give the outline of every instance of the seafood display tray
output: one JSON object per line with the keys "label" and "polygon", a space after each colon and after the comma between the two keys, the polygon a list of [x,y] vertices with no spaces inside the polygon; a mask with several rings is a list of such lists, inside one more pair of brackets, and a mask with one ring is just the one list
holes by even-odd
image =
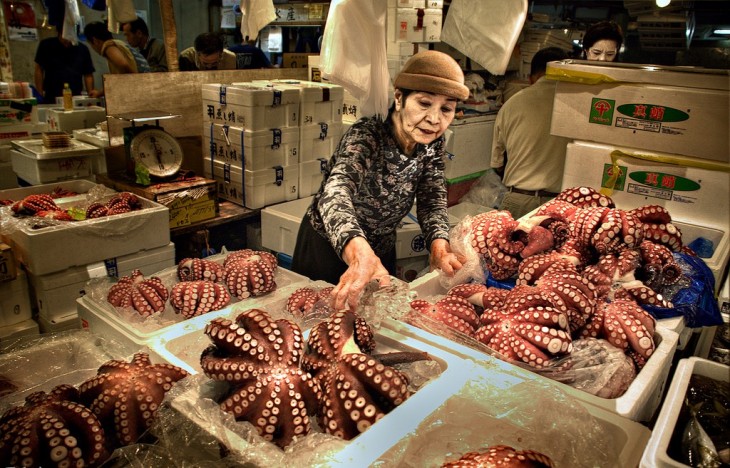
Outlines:
{"label": "seafood display tray", "polygon": [[[245,310],[288,296],[297,288],[310,283],[310,279],[283,268],[277,268],[275,275],[277,285],[277,289],[265,295],[238,300],[234,297],[228,307],[186,320],[181,315],[175,314],[168,302],[164,312],[160,315],[143,319],[130,313],[129,316],[137,321],[131,321],[105,300],[107,288],[102,288],[103,299],[99,293],[88,294],[76,300],[77,310],[83,327],[103,336],[109,336],[124,344],[129,353],[133,353],[141,346],[152,346],[163,336],[178,336],[191,331],[202,330],[207,322],[216,317],[229,315],[234,310]],[[164,284],[171,284],[177,273],[177,265],[153,275],[160,278]]]}
{"label": "seafood display tray", "polygon": [[98,368],[110,359],[122,359],[126,357],[124,349],[117,343],[105,337],[81,330],[77,330],[50,335],[45,335],[24,340],[13,350],[0,355],[0,378],[17,387],[12,391],[0,392],[0,415],[11,406],[22,405],[26,396],[35,391],[48,391],[60,384],[77,385],[97,374]]}
{"label": "seafood display tray", "polygon": [[677,467],[685,467],[686,465],[669,457],[667,450],[677,423],[683,403],[684,398],[693,374],[704,376],[720,381],[730,382],[730,366],[698,357],[691,357],[679,361],[664,402],[661,409],[650,439],[645,449],[641,462],[641,467],[656,467],[660,468]]}

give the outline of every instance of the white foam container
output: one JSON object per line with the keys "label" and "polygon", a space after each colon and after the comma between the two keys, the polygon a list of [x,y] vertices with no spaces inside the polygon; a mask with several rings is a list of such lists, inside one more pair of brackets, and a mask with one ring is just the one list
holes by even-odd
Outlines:
{"label": "white foam container", "polygon": [[[601,398],[561,383],[557,383],[565,392],[583,401],[606,409],[633,421],[649,421],[657,410],[664,394],[665,385],[668,378],[679,336],[675,332],[657,325],[654,336],[655,350],[639,373],[623,395],[614,399]],[[390,321],[388,325],[403,333],[411,334],[440,345],[460,355],[478,360],[485,358],[486,354],[448,339],[420,329],[405,323]],[[438,280],[438,272],[432,272],[411,282],[411,290],[416,292],[419,298],[431,300],[437,297],[442,297],[447,293]]]}
{"label": "white foam container", "polygon": [[[115,215],[75,222],[69,222],[34,230],[28,224],[23,224],[2,236],[11,246],[17,257],[34,275],[44,275],[76,266],[81,266],[137,252],[141,250],[167,246],[170,242],[169,213],[168,207],[140,197],[142,209]],[[57,199],[56,204],[62,207],[76,206],[72,199]]]}
{"label": "white foam container", "polygon": [[342,111],[344,96],[344,89],[342,86],[328,83],[280,79],[272,80],[255,80],[254,83],[263,83],[286,89],[297,89],[300,93],[300,118],[299,125],[304,126],[316,123],[325,122],[342,122]]}
{"label": "white foam container", "polygon": [[299,131],[295,128],[276,128],[258,131],[252,131],[239,127],[211,123],[203,125],[203,139],[202,154],[215,161],[219,161],[241,169],[254,171],[271,168],[273,166],[287,166],[297,164],[299,160]]}
{"label": "white foam container", "polygon": [[325,166],[327,161],[324,157],[317,160],[302,162],[299,165],[299,198],[308,197],[317,193],[320,187],[324,177]]}
{"label": "white foam container", "polygon": [[275,167],[254,171],[244,170],[219,161],[212,161],[207,157],[203,157],[205,177],[217,180],[217,184],[219,197],[250,209],[257,209],[270,205],[297,199],[298,195],[299,165],[295,164],[287,166]]}
{"label": "white foam container", "polygon": [[202,84],[202,114],[205,122],[210,122],[244,127],[250,131],[266,130],[272,128],[299,127],[299,104],[300,94],[297,89],[276,87],[270,87],[262,83],[247,82],[236,85],[216,84]]}
{"label": "white foam container", "polygon": [[337,148],[343,135],[343,124],[340,122],[324,122],[319,123],[304,125],[300,127],[300,162],[314,161],[321,158],[329,160]]}
{"label": "white foam container", "polygon": [[81,330],[81,323],[77,312],[74,311],[66,315],[54,317],[55,318],[49,318],[39,315],[37,319],[41,334],[59,333],[72,330]]}
{"label": "white foam container", "polygon": [[667,451],[674,431],[692,375],[702,375],[723,382],[730,382],[730,367],[713,361],[697,357],[691,357],[679,361],[668,391],[652,433],[641,460],[641,467],[652,467],[663,468],[688,466],[669,457]]}
{"label": "white foam container", "polygon": [[71,134],[75,130],[93,127],[98,123],[106,121],[107,117],[106,108],[99,106],[89,106],[81,108],[76,108],[71,111],[66,111],[61,108],[51,108],[46,111],[46,121],[50,131],[63,131]]}
{"label": "white foam container", "polygon": [[[276,290],[264,295],[239,300],[233,296],[228,307],[186,320],[182,315],[176,314],[168,303],[164,313],[145,319],[131,312],[125,314],[119,311],[105,300],[110,284],[105,285],[95,293],[86,295],[75,300],[82,327],[94,333],[113,339],[122,344],[127,352],[132,353],[141,347],[150,346],[159,342],[160,337],[167,334],[179,334],[201,329],[209,320],[229,313],[229,307],[244,308],[249,308],[275,297],[293,292],[291,288],[302,286],[309,283],[308,278],[283,268],[277,268],[275,275],[277,286]],[[177,266],[157,272],[154,276],[160,277],[164,284],[175,284],[177,275]],[[221,263],[226,255],[218,255],[210,258]]]}
{"label": "white foam container", "polygon": [[27,274],[22,269],[18,269],[16,278],[10,281],[0,282],[0,328],[14,325],[32,318],[32,312]]}
{"label": "white foam container", "polygon": [[100,156],[100,152],[98,148],[92,153],[69,156],[60,151],[53,156],[41,159],[34,155],[13,149],[11,153],[12,170],[22,179],[33,185],[45,184],[58,181],[84,178],[92,175],[93,159]]}
{"label": "white foam container", "polygon": [[444,175],[446,179],[453,179],[477,172],[490,169],[493,132],[496,115],[483,115],[475,117],[466,117],[462,119],[455,119],[446,132],[446,158],[444,159],[445,167]]}
{"label": "white foam container", "polygon": [[62,322],[63,317],[77,313],[76,299],[84,295],[87,282],[92,278],[110,276],[122,277],[130,274],[133,270],[138,269],[145,275],[150,275],[168,268],[175,266],[175,244],[171,242],[166,246],[140,251],[130,254],[82,266],[72,267],[62,271],[45,275],[39,275],[29,274],[29,279],[38,310],[39,317],[49,323]]}

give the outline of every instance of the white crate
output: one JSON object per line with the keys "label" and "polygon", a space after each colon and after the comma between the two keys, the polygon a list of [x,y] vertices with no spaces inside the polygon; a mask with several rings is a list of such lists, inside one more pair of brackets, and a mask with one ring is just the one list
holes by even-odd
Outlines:
{"label": "white crate", "polygon": [[100,156],[99,150],[96,150],[94,154],[78,155],[74,156],[65,156],[60,152],[57,157],[43,159],[39,159],[29,154],[16,150],[11,150],[11,155],[12,169],[18,177],[33,185],[44,184],[59,181],[89,177],[92,176],[93,158]]}
{"label": "white crate", "polygon": [[48,322],[63,322],[62,318],[71,314],[76,314],[76,299],[84,295],[86,284],[91,278],[110,276],[122,277],[130,274],[133,270],[137,269],[147,276],[175,265],[175,246],[172,242],[165,246],[136,252],[131,254],[105,260],[87,265],[71,267],[63,271],[44,275],[29,274],[29,279],[38,310],[38,316]]}
{"label": "white crate", "polygon": [[298,164],[283,167],[264,169],[256,171],[242,170],[219,161],[212,161],[206,156],[203,161],[206,178],[216,179],[219,197],[248,208],[255,209],[282,202],[297,199],[298,192],[299,169]]}
{"label": "white crate", "polygon": [[203,139],[202,154],[215,161],[219,161],[241,169],[254,171],[271,168],[273,166],[285,166],[294,165],[299,162],[299,129],[291,127],[252,131],[239,127],[211,123],[203,125]]}
{"label": "white crate", "polygon": [[730,382],[730,367],[719,363],[696,357],[680,360],[671,382],[666,398],[663,404],[650,439],[641,460],[641,467],[651,468],[683,467],[688,466],[669,457],[667,451],[676,426],[690,380],[693,374],[704,376],[723,382]]}
{"label": "white crate", "polygon": [[300,162],[306,162],[316,160],[322,158],[329,160],[335,151],[339,144],[343,133],[343,124],[338,122],[325,123],[302,126],[300,130]]}
{"label": "white crate", "polygon": [[21,340],[27,339],[27,337],[36,336],[40,334],[39,325],[33,318],[4,327],[0,327],[0,353],[6,353],[17,345],[18,341]]}
{"label": "white crate", "polygon": [[32,318],[32,313],[27,274],[21,269],[19,269],[15,280],[0,282],[0,328],[14,325]]}
{"label": "white crate", "polygon": [[263,83],[269,83],[277,87],[281,87],[287,89],[297,89],[300,93],[300,118],[299,125],[304,126],[319,123],[342,122],[342,111],[344,96],[344,87],[329,83],[293,80],[277,79],[274,80],[262,80]]}
{"label": "white crate", "polygon": [[244,127],[252,131],[265,130],[272,128],[297,127],[299,123],[299,92],[295,89],[283,89],[250,82],[245,84],[234,85],[214,84],[202,84],[202,108],[204,121]]}
{"label": "white crate", "polygon": [[447,156],[444,161],[445,165],[444,175],[446,179],[453,179],[477,172],[490,169],[493,131],[495,119],[494,114],[489,116],[469,117],[453,121],[446,132],[446,148]]}
{"label": "white crate", "polygon": [[[713,256],[704,260],[715,276],[716,288],[719,288],[730,253],[730,233],[727,228],[730,217],[730,174],[722,171],[692,167],[693,159],[582,141],[568,143],[562,187],[588,186],[600,189],[607,184],[609,173],[613,171],[613,158],[615,158],[622,174],[609,194],[619,209],[631,209],[650,204],[661,205],[669,211],[673,222],[682,232],[682,240],[685,245],[702,236],[712,241],[715,249]],[[665,158],[671,157],[676,163],[655,162],[630,156],[634,154]],[[646,175],[654,175],[655,179],[648,180]],[[676,183],[674,187],[668,186],[669,182]]]}
{"label": "white crate", "polygon": [[547,67],[547,78],[558,79],[551,123],[551,133],[555,135],[649,150],[697,157],[730,163],[730,139],[726,138],[730,122],[730,82],[728,70],[713,70],[694,67],[662,67],[601,62],[569,61],[553,62]]}
{"label": "white crate", "polygon": [[39,315],[37,320],[41,334],[59,333],[74,330],[81,330],[81,323],[77,312],[74,309],[74,311],[66,315],[53,318],[49,318]]}
{"label": "white crate", "polygon": [[323,180],[325,167],[327,160],[321,157],[320,159],[303,162],[299,164],[299,197],[308,197],[317,193]]}
{"label": "white crate", "polygon": [[[228,307],[186,320],[182,315],[176,314],[169,303],[161,314],[145,318],[118,310],[106,301],[106,294],[112,283],[95,285],[96,289],[82,297],[76,299],[77,309],[82,328],[119,343],[128,353],[132,353],[145,346],[158,348],[162,337],[178,336],[194,331],[202,332],[206,324],[215,317],[226,316],[251,308],[259,307],[271,301],[287,297],[296,289],[311,283],[308,278],[283,268],[277,268],[275,275],[277,286],[275,290],[265,295],[239,300],[233,296]],[[175,285],[177,276],[177,266],[155,273],[166,285]],[[224,254],[209,258],[222,263]]]}
{"label": "white crate", "polygon": [[[2,234],[2,238],[12,247],[18,259],[35,275],[43,275],[63,270],[75,266],[81,266],[137,252],[143,249],[149,249],[166,246],[170,243],[169,212],[168,207],[140,197],[142,209],[115,215],[75,222],[68,222],[33,230],[32,224],[20,223],[16,229]],[[77,206],[76,202],[60,199],[55,202],[62,208]]]}
{"label": "white crate", "polygon": [[0,101],[0,127],[7,126],[14,126],[22,124],[34,124],[38,122],[37,101],[35,98],[2,98]]}
{"label": "white crate", "polygon": [[107,116],[105,107],[95,106],[88,106],[90,107],[77,108],[71,111],[66,111],[62,109],[54,108],[49,109],[46,114],[46,121],[48,125],[48,130],[53,131],[63,131],[71,134],[74,130],[92,128],[98,123],[106,121]]}
{"label": "white crate", "polygon": [[[669,373],[678,340],[677,333],[662,327],[657,327],[654,334],[655,349],[651,356],[623,395],[614,399],[604,399],[561,383],[557,383],[565,392],[583,401],[609,410],[633,421],[649,421],[657,410],[664,394],[664,389]],[[395,329],[401,332],[412,333],[430,342],[437,343],[462,356],[480,360],[485,358],[486,354],[448,339],[400,322],[394,322]],[[446,289],[440,284],[438,272],[432,272],[411,282],[411,290],[417,293],[418,298],[430,300],[446,295]]]}

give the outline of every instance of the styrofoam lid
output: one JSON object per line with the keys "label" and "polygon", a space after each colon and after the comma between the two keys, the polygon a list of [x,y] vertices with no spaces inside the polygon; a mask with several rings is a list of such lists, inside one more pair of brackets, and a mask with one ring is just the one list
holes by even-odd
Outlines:
{"label": "styrofoam lid", "polygon": [[[293,143],[298,143],[299,139],[299,127],[288,127],[253,131],[242,127],[213,123],[207,123],[203,125],[203,136],[208,142],[212,134],[214,141],[226,141],[226,134],[231,145],[254,147],[267,146],[276,144]],[[243,144],[240,142],[243,136]]]}
{"label": "styrofoam lid", "polygon": [[266,83],[249,82],[244,83],[230,84],[205,84],[201,85],[203,100],[211,100],[221,103],[249,106],[273,106],[299,103],[300,96],[299,90],[267,85]]}
{"label": "styrofoam lid", "polygon": [[296,88],[300,91],[302,100],[307,102],[314,101],[331,101],[344,99],[344,88],[339,85],[328,83],[295,80],[275,79],[273,80],[260,80],[263,82],[271,83],[277,86],[292,88]]}

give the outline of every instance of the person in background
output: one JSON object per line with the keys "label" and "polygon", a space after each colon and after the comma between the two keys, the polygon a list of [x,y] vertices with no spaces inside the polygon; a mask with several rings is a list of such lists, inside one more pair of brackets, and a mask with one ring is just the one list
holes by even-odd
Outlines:
{"label": "person in background", "polygon": [[444,133],[455,117],[458,101],[467,99],[470,90],[464,85],[464,75],[456,61],[441,51],[425,51],[411,56],[395,79],[394,102],[385,117],[374,116],[360,119],[347,130],[326,166],[323,181],[300,225],[293,257],[292,270],[314,279],[324,280],[336,285],[332,293],[333,305],[337,310],[347,307],[356,311],[362,291],[372,279],[386,286],[396,267],[395,243],[397,227],[416,202],[418,220],[430,253],[430,266],[452,276],[465,262],[450,250],[447,210],[447,195],[444,176],[445,139]]}
{"label": "person in background", "polygon": [[195,37],[194,46],[186,49],[181,52],[178,59],[180,71],[229,70],[236,69],[236,54],[228,50],[224,49],[224,41],[220,34],[214,33],[203,33]]}
{"label": "person in background", "polygon": [[545,78],[546,66],[549,61],[563,60],[568,57],[567,52],[557,47],[550,47],[537,51],[531,62],[530,86],[520,91],[513,96],[501,107],[495,120],[492,149],[491,166],[502,178],[503,183],[508,189],[499,208],[510,212],[514,219],[521,217],[556,196],[561,189],[566,149],[570,139],[551,135],[550,130],[556,82]]}
{"label": "person in background", "polygon": [[243,40],[241,32],[236,30],[235,37],[236,44],[227,48],[228,50],[236,54],[236,69],[250,69],[271,68],[271,64],[267,56],[260,48],[255,45],[255,41],[250,41],[247,36],[245,41]]}
{"label": "person in background", "polygon": [[[112,34],[108,29],[105,23],[97,21],[89,23],[84,27],[84,34],[88,43],[97,53],[106,59],[111,74],[140,73],[150,71],[149,65],[141,54],[123,41],[113,38]],[[103,90],[95,90],[88,94],[92,97],[98,97],[104,94]]]}
{"label": "person in background", "polygon": [[601,21],[588,28],[583,38],[582,45],[583,54],[582,58],[587,60],[612,62],[617,61],[620,50],[622,46],[624,37],[621,27],[616,23],[612,21]]}
{"label": "person in background", "polygon": [[80,95],[84,89],[90,94],[94,89],[94,68],[90,53],[87,47],[82,42],[75,45],[70,41],[62,37],[60,31],[56,37],[50,37],[40,41],[36,50],[35,59],[34,83],[36,90],[43,98],[43,103],[55,104],[57,97],[62,96],[64,84],[68,83],[74,95]]}
{"label": "person in background", "polygon": [[155,38],[150,37],[148,27],[145,21],[141,18],[138,18],[133,21],[122,24],[122,30],[126,40],[130,46],[137,48],[142,55],[147,61],[152,72],[164,72],[168,71],[167,59],[163,42]]}

